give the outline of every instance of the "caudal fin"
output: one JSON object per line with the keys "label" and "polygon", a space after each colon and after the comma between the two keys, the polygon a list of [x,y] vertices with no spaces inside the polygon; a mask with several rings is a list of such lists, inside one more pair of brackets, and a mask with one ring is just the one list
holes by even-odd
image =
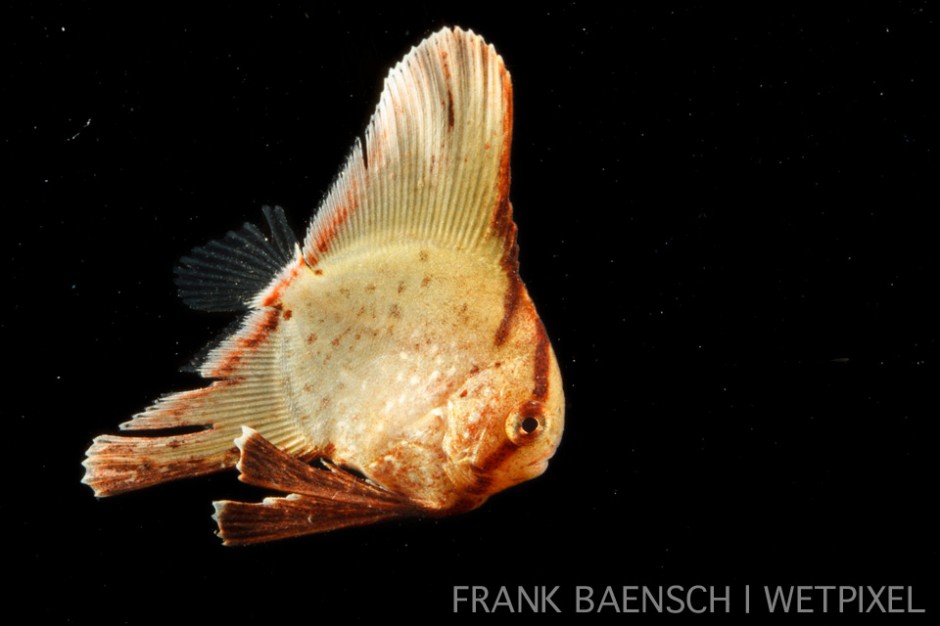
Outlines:
{"label": "caudal fin", "polygon": [[258,430],[277,446],[295,455],[310,454],[306,441],[290,413],[282,364],[281,307],[267,301],[304,266],[299,248],[292,238],[281,208],[263,209],[272,234],[269,240],[255,226],[247,225],[241,230],[193,251],[176,271],[181,295],[189,305],[209,310],[250,309],[239,329],[209,352],[198,373],[215,382],[203,388],[167,395],[119,427],[131,436],[105,434],[96,438],[86,454],[84,483],[92,487],[98,496],[109,496],[184,477],[198,476],[233,467],[240,456],[233,442],[245,424]]}

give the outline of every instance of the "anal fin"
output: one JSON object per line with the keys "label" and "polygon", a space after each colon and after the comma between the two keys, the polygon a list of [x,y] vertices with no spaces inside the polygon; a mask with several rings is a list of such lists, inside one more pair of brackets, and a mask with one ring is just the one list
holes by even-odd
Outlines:
{"label": "anal fin", "polygon": [[253,485],[290,493],[287,497],[270,497],[259,503],[215,501],[215,518],[225,545],[245,545],[369,524],[388,519],[419,516],[422,511],[406,498],[382,489],[351,473],[333,466],[322,469],[308,465],[277,448],[252,429],[244,427],[242,436],[234,441],[242,453],[237,466],[240,471],[240,480]]}
{"label": "anal fin", "polygon": [[87,458],[84,464],[86,472],[83,482],[93,488],[97,496],[104,497],[147,487],[171,480],[209,474],[234,465],[238,456],[237,449],[230,443],[231,429],[209,430],[172,436],[152,437],[102,435],[96,438],[87,452]]}
{"label": "anal fin", "polygon": [[[217,379],[207,387],[166,395],[120,427],[129,435],[102,435],[96,438],[86,454],[84,483],[92,487],[97,496],[109,496],[150,486],[171,480],[207,474],[234,466],[240,456],[232,441],[240,434],[242,425],[249,425],[263,433],[268,440],[291,454],[308,457],[312,450],[302,431],[293,421],[281,366],[278,329],[280,310],[270,307],[253,312],[245,319],[240,330],[210,353],[202,368],[203,376]],[[178,429],[196,431],[180,435]]]}

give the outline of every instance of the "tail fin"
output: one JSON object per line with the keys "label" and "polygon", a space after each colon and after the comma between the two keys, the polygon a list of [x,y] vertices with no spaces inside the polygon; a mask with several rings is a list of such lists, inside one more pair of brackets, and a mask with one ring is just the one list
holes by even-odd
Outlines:
{"label": "tail fin", "polygon": [[[168,395],[120,426],[122,430],[143,431],[149,436],[100,435],[86,452],[84,483],[92,487],[98,496],[113,495],[184,477],[202,475],[234,466],[240,456],[233,442],[244,424],[263,433],[268,440],[291,454],[310,454],[303,434],[292,418],[286,393],[287,385],[280,363],[282,337],[279,331],[282,313],[275,294],[305,266],[296,242],[292,244],[282,209],[264,208],[272,231],[272,241],[267,241],[257,228],[247,225],[238,233],[230,233],[225,239],[195,250],[178,271],[181,295],[189,304],[214,311],[243,305],[252,308],[239,329],[210,352],[198,371],[204,378],[216,380],[205,388]],[[266,283],[262,277],[264,271],[270,272]],[[196,431],[177,434],[181,428]],[[236,281],[240,271],[245,280]],[[245,285],[255,290],[250,295]]]}

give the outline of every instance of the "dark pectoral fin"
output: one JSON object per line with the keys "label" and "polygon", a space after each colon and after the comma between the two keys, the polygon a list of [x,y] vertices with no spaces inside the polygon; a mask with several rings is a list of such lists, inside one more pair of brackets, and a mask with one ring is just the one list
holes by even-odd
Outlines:
{"label": "dark pectoral fin", "polygon": [[299,249],[281,207],[263,206],[263,211],[271,233],[267,238],[258,227],[247,222],[240,231],[230,231],[224,238],[193,249],[189,255],[183,257],[175,271],[180,296],[186,304],[195,309],[209,311],[239,311],[248,309],[269,286],[276,277],[298,260]]}
{"label": "dark pectoral fin", "polygon": [[244,427],[242,436],[235,441],[242,454],[238,466],[241,481],[253,485],[290,493],[285,497],[266,498],[260,503],[224,501],[214,502],[219,533],[226,545],[244,545],[369,524],[388,519],[421,515],[421,510],[404,497],[384,490],[350,472],[331,466],[324,469],[311,466],[278,449],[253,430]]}

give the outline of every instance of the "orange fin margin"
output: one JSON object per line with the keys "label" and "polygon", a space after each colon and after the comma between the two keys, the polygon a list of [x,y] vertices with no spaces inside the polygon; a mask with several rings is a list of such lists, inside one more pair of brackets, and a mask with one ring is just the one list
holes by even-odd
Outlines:
{"label": "orange fin margin", "polygon": [[515,242],[509,200],[512,123],[512,85],[510,75],[497,51],[474,32],[446,27],[419,43],[388,73],[379,103],[365,131],[365,143],[358,141],[307,231],[302,254],[310,267],[365,245],[367,250],[408,240],[431,242],[450,249],[466,251],[481,259],[499,262]]}
{"label": "orange fin margin", "polygon": [[267,498],[259,503],[216,501],[214,518],[219,526],[218,534],[226,545],[246,545],[369,524],[388,519],[419,516],[423,511],[402,496],[386,491],[349,472],[331,465],[321,469],[308,465],[277,448],[252,429],[244,427],[242,436],[234,441],[242,453],[238,466],[241,481],[253,485],[290,493],[287,497]]}
{"label": "orange fin margin", "polygon": [[[294,455],[309,457],[312,451],[303,433],[292,419],[288,399],[283,392],[284,385],[280,357],[278,327],[282,314],[277,307],[254,310],[244,321],[241,328],[208,355],[201,372],[205,378],[218,378],[207,387],[166,395],[120,427],[130,435],[100,435],[86,452],[84,483],[92,487],[99,498],[147,487],[171,480],[207,474],[233,467],[240,456],[232,441],[240,434],[242,425],[249,425],[261,432],[274,444]],[[197,430],[186,434],[170,434],[160,431],[179,428]]]}

